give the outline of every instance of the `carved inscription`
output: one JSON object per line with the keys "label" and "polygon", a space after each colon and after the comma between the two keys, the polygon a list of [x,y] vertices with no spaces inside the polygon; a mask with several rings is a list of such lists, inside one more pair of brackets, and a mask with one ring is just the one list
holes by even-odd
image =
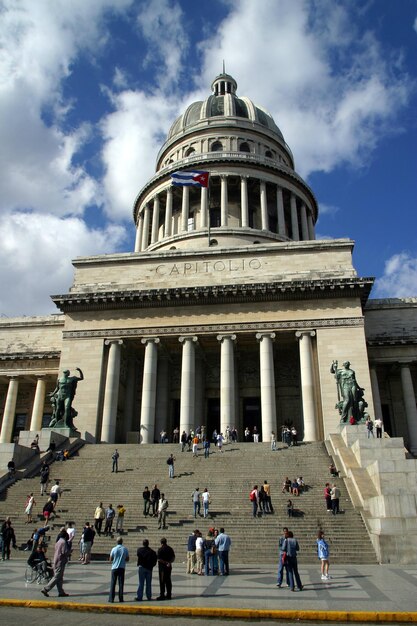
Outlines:
{"label": "carved inscription", "polygon": [[262,263],[260,259],[256,258],[250,259],[230,259],[226,260],[186,262],[169,264],[161,264],[156,267],[155,271],[158,276],[181,276],[195,274],[226,272],[239,272],[247,270],[257,271],[262,269]]}

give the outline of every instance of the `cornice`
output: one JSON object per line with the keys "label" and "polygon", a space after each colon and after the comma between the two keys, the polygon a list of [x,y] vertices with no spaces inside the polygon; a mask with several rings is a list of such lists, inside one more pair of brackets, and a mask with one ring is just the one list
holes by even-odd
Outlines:
{"label": "cornice", "polygon": [[167,307],[215,304],[229,304],[253,302],[293,300],[309,300],[324,297],[359,297],[363,307],[366,302],[373,284],[373,278],[341,278],[337,279],[325,279],[306,281],[292,281],[265,283],[218,285],[141,290],[92,292],[88,293],[73,293],[51,296],[54,303],[62,312],[73,311]]}
{"label": "cornice", "polygon": [[30,352],[8,353],[0,353],[0,361],[33,360],[55,360],[60,358],[61,353],[58,351],[44,351],[40,352]]}
{"label": "cornice", "polygon": [[363,327],[364,323],[362,317],[351,317],[347,318],[316,319],[304,320],[287,320],[280,322],[261,322],[226,324],[193,325],[187,326],[171,326],[142,328],[86,330],[78,331],[64,331],[63,338],[68,339],[110,338],[114,337],[121,338],[130,338],[181,335],[191,334],[196,335],[210,335],[218,333],[251,332],[267,331],[274,332],[305,330],[321,328],[347,327]]}

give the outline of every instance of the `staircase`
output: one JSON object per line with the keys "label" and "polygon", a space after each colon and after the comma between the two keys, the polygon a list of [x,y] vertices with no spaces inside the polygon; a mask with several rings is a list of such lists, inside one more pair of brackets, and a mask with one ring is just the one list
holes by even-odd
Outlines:
{"label": "staircase", "polygon": [[[187,537],[197,527],[204,535],[210,526],[223,527],[232,539],[232,559],[238,563],[277,563],[277,541],[285,524],[292,530],[300,545],[300,562],[306,564],[317,563],[315,540],[318,527],[323,529],[330,546],[332,563],[355,564],[376,563],[376,557],[360,514],[353,507],[342,479],[335,480],[341,490],[340,515],[334,516],[326,511],[323,490],[325,482],[330,482],[328,468],[330,460],[323,443],[306,443],[288,449],[279,445],[274,453],[267,443],[231,443],[223,446],[223,454],[212,447],[209,459],[205,459],[201,449],[197,459],[189,451],[181,452],[178,444],[144,445],[128,444],[119,446],[119,473],[111,473],[113,446],[102,444],[85,446],[66,462],[55,462],[51,467],[51,480],[60,479],[64,492],[57,505],[58,517],[52,523],[50,534],[53,543],[60,527],[70,521],[74,522],[77,532],[74,547],[86,520],[92,522],[95,508],[101,500],[104,506],[123,504],[126,508],[124,527],[125,544],[133,556],[145,537],[149,539],[151,547],[158,548],[161,536],[165,535],[181,561],[185,558]],[[27,493],[34,492],[37,503],[33,511],[35,521],[46,499],[40,495],[39,477],[21,480],[0,494],[0,519],[10,514],[19,546],[26,541],[36,524],[25,524],[24,509]],[[168,530],[158,530],[156,518],[144,517],[142,493],[146,484],[151,489],[156,482],[169,501]],[[262,485],[266,478],[271,486],[271,497],[275,513],[253,519],[249,494],[254,484]],[[207,486],[211,496],[210,519],[194,519],[191,494],[198,485],[201,491]],[[299,475],[303,476],[308,489],[297,498],[281,492],[283,481],[287,475],[291,479]],[[106,558],[116,540],[102,536],[96,538],[93,548],[93,558]],[[175,456],[175,479],[169,480],[166,461],[171,451]],[[298,516],[287,518],[286,504],[288,497],[292,499]],[[26,552],[17,552],[11,558],[26,557]]]}

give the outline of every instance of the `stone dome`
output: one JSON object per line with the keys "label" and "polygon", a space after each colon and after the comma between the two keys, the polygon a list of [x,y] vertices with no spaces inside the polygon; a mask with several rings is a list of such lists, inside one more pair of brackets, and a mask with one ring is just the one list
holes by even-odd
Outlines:
{"label": "stone dome", "polygon": [[252,124],[258,126],[258,130],[265,129],[277,135],[284,142],[284,137],[269,112],[246,97],[238,97],[236,93],[237,84],[234,78],[228,74],[222,73],[214,79],[212,86],[212,94],[206,100],[195,102],[189,105],[182,115],[178,117],[172,125],[168,134],[167,141],[173,139],[176,135],[191,130],[194,126],[198,126],[200,122],[210,120],[229,118],[236,118],[240,120],[246,120]]}

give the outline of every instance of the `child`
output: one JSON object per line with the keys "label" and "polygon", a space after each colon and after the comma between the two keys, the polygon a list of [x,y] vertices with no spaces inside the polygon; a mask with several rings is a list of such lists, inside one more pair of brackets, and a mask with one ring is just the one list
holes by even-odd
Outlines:
{"label": "child", "polygon": [[329,548],[328,543],[324,540],[324,531],[318,531],[317,539],[317,543],[318,557],[321,562],[321,580],[330,580],[329,571]]}
{"label": "child", "polygon": [[291,500],[289,499],[287,502],[287,513],[288,517],[293,517],[293,504]]}

